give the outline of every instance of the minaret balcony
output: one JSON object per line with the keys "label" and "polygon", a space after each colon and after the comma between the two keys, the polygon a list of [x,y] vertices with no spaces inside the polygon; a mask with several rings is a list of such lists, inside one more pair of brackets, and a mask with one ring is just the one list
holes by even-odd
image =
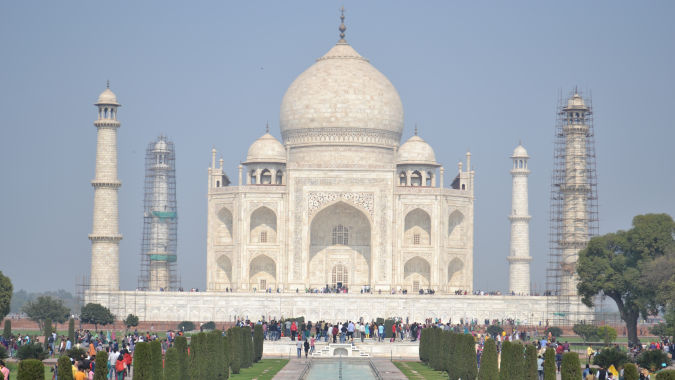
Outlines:
{"label": "minaret balcony", "polygon": [[97,241],[120,242],[118,241],[122,240],[122,234],[109,234],[111,235],[105,234],[107,235],[99,234],[89,234],[89,238],[92,242]]}
{"label": "minaret balcony", "polygon": [[532,261],[532,257],[528,256],[508,256],[507,259],[509,262],[510,263],[528,263]]}
{"label": "minaret balcony", "polygon": [[122,185],[120,181],[97,180],[96,180],[96,179],[91,181],[92,186],[95,188],[106,188],[119,189]]}
{"label": "minaret balcony", "polygon": [[520,221],[525,222],[529,222],[531,218],[531,216],[529,215],[509,215],[508,217],[510,221],[515,222]]}

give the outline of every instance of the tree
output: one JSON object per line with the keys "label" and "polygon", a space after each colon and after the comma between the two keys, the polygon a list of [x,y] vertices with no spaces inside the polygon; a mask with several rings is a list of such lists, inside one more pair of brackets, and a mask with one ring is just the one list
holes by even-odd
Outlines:
{"label": "tree", "polygon": [[130,327],[134,327],[138,326],[139,322],[139,318],[136,316],[130,313],[124,321],[125,324],[128,330]]}
{"label": "tree", "polygon": [[459,339],[459,358],[463,363],[461,370],[462,373],[460,378],[464,380],[476,380],[478,371],[477,364],[475,341],[473,335],[469,334],[458,335]]}
{"label": "tree", "polygon": [[179,357],[178,350],[174,347],[169,347],[166,352],[166,358],[164,376],[164,380],[178,380],[182,379],[179,372]]}
{"label": "tree", "polygon": [[183,321],[178,324],[177,329],[180,331],[185,331],[183,332],[191,331],[195,330],[195,326],[193,322],[187,321]]}
{"label": "tree", "polygon": [[598,329],[596,326],[589,324],[581,323],[573,325],[573,332],[583,339],[584,342],[593,341],[598,337]]}
{"label": "tree", "polygon": [[557,370],[555,360],[555,350],[550,347],[546,349],[544,357],[544,380],[556,380],[556,372]]}
{"label": "tree", "polygon": [[602,339],[606,346],[608,346],[612,341],[616,340],[617,334],[616,330],[610,326],[600,326],[597,330],[597,336],[601,339]]}
{"label": "tree", "polygon": [[[133,378],[136,380],[153,380],[152,369],[152,361],[151,357],[150,344],[146,342],[137,343],[134,351],[133,364]],[[97,370],[98,368],[98,362],[97,364]]]}
{"label": "tree", "polygon": [[75,320],[72,318],[69,319],[68,330],[68,338],[71,342],[71,343],[75,344]]}
{"label": "tree", "polygon": [[256,324],[254,328],[254,338],[255,358],[255,362],[258,362],[262,357],[263,353],[264,341],[263,330],[262,325]]}
{"label": "tree", "polygon": [[647,214],[634,217],[631,230],[621,231],[592,238],[587,247],[580,252],[576,270],[579,277],[578,290],[584,304],[592,308],[595,295],[602,293],[611,298],[617,305],[621,317],[626,325],[629,343],[634,345],[639,343],[637,335],[637,323],[639,316],[657,312],[658,307],[663,309],[665,300],[657,294],[660,288],[651,281],[647,284],[640,278],[652,276],[645,270],[656,260],[664,256],[675,255],[675,222],[668,214]]}
{"label": "tree", "polygon": [[12,299],[13,286],[9,277],[3,275],[1,270],[0,272],[0,320],[4,319],[7,314],[9,314],[10,310],[11,299]]}
{"label": "tree", "polygon": [[57,378],[60,380],[73,380],[72,365],[69,356],[61,356],[58,360],[58,365]]}
{"label": "tree", "polygon": [[524,355],[523,357],[524,348],[520,343],[507,341],[503,343],[502,356],[500,372],[500,380],[522,380],[524,377]]}
{"label": "tree", "polygon": [[39,360],[35,359],[27,359],[19,362],[17,380],[40,380],[44,379],[44,367],[43,363]]}
{"label": "tree", "polygon": [[478,380],[499,380],[499,375],[498,364],[496,346],[494,339],[486,339],[485,342],[483,352],[481,357],[481,361],[480,368],[478,374]]}
{"label": "tree", "polygon": [[[108,371],[107,364],[107,359],[108,355],[106,351],[97,351],[96,355],[94,375],[94,380],[107,380]],[[138,370],[134,369],[134,375],[135,377]],[[136,359],[134,354],[134,367],[136,363]]]}
{"label": "tree", "polygon": [[12,333],[11,320],[7,319],[4,323],[3,337],[7,340],[11,339]]}
{"label": "tree", "polygon": [[189,371],[191,379],[199,379],[206,378],[205,373],[206,369],[204,365],[208,365],[208,361],[206,355],[206,335],[203,333],[199,333],[192,336],[191,340],[190,349]]}
{"label": "tree", "polygon": [[233,327],[228,330],[227,337],[229,340],[230,358],[231,356],[230,365],[233,374],[239,374],[240,372],[242,358],[241,355],[241,348],[240,327]]}
{"label": "tree", "polygon": [[654,371],[661,368],[663,364],[670,365],[671,360],[665,352],[660,350],[646,350],[641,353],[637,358],[636,363],[641,367],[651,369],[649,370]]}
{"label": "tree", "polygon": [[573,352],[563,353],[561,368],[561,380],[581,380],[581,369],[578,354]]}
{"label": "tree", "polygon": [[537,350],[535,345],[529,343],[526,347],[525,352],[524,375],[523,380],[538,380]]}
{"label": "tree", "polygon": [[163,362],[162,354],[162,350],[161,343],[158,338],[150,342],[150,347],[151,369],[152,374],[151,379],[154,380],[163,380],[163,371],[162,360]]}
{"label": "tree", "polygon": [[593,364],[601,366],[607,368],[611,365],[613,365],[617,368],[621,367],[625,363],[630,361],[628,355],[622,351],[615,347],[609,347],[602,350],[594,356],[593,360]]}
{"label": "tree", "polygon": [[205,331],[214,330],[216,327],[215,322],[211,321],[201,324],[200,331]]}
{"label": "tree", "polygon": [[38,343],[31,342],[26,344],[21,345],[17,351],[16,355],[18,359],[22,360],[29,359],[34,359],[43,360],[47,358],[48,354],[44,350],[43,345]]}
{"label": "tree", "polygon": [[551,327],[547,327],[544,331],[545,334],[549,334],[550,333],[553,337],[557,338],[561,336],[563,332],[561,328],[554,326],[549,326]]}
{"label": "tree", "polygon": [[188,360],[187,339],[183,336],[178,336],[175,340],[174,346],[177,350],[178,364],[178,371],[180,379],[188,379]]}
{"label": "tree", "polygon": [[98,324],[104,325],[112,324],[114,321],[114,317],[108,308],[96,303],[87,303],[81,310],[80,316],[80,320],[85,323],[89,323],[94,324],[96,331],[98,328]]}
{"label": "tree", "polygon": [[38,298],[25,304],[22,309],[30,319],[37,323],[40,329],[42,330],[44,326],[44,322],[47,318],[58,323],[64,323],[69,315],[69,309],[65,307],[60,299],[56,299],[49,296],[39,296]]}
{"label": "tree", "polygon": [[52,326],[51,319],[47,318],[44,322],[44,346],[46,350],[48,347],[48,343],[50,336],[51,338],[52,330]]}
{"label": "tree", "polygon": [[675,370],[665,370],[658,372],[656,375],[656,380],[675,380]]}
{"label": "tree", "polygon": [[637,367],[632,363],[626,363],[624,367],[624,380],[639,380],[639,375]]}

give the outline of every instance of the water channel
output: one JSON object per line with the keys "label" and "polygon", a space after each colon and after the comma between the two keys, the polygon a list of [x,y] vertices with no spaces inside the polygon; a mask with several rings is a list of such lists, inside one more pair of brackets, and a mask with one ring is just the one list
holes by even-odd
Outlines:
{"label": "water channel", "polygon": [[348,360],[350,359],[319,359],[313,361],[310,369],[308,373],[304,378],[306,380],[368,380],[378,380],[372,369],[368,360],[358,359]]}

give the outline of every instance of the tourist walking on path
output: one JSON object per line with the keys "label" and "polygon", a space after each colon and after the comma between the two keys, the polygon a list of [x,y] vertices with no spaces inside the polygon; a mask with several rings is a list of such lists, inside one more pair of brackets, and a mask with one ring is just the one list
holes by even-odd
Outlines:
{"label": "tourist walking on path", "polygon": [[305,340],[303,345],[304,345],[305,358],[309,357],[308,356],[308,354],[310,347],[309,341]]}
{"label": "tourist walking on path", "polygon": [[300,358],[302,357],[302,351],[303,345],[302,341],[298,340],[296,345],[297,349],[297,357]]}

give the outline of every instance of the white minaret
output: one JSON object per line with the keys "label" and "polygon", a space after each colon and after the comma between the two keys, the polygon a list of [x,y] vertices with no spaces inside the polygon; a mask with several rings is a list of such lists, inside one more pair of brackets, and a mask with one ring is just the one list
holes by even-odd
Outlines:
{"label": "white minaret", "polygon": [[92,232],[89,237],[92,243],[92,257],[90,285],[92,292],[114,290],[119,290],[119,241],[123,238],[119,232],[118,197],[118,190],[122,184],[117,177],[117,130],[120,124],[117,118],[117,110],[120,106],[115,95],[108,86],[100,95],[96,104],[98,108],[98,119],[93,123],[97,128],[97,146],[95,179],[91,182],[95,190],[94,197],[93,225]]}
{"label": "white minaret", "polygon": [[518,145],[515,149],[512,156],[513,165],[510,172],[512,176],[512,209],[509,219],[511,223],[510,246],[510,252],[507,258],[509,262],[509,291],[518,294],[529,295],[530,291],[530,261],[533,259],[530,257],[529,222],[531,218],[528,209],[528,176],[530,172],[528,168],[528,161],[529,157],[526,150],[522,145]]}

